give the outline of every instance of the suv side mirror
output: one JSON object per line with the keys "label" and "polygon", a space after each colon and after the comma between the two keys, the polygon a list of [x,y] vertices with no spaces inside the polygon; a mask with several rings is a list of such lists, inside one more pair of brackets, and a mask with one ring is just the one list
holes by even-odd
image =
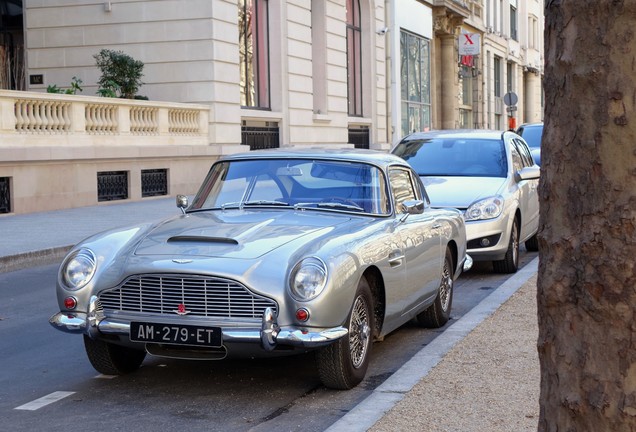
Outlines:
{"label": "suv side mirror", "polygon": [[530,180],[539,179],[540,175],[540,168],[536,165],[529,167],[525,167],[515,173],[515,179],[518,183],[523,180]]}

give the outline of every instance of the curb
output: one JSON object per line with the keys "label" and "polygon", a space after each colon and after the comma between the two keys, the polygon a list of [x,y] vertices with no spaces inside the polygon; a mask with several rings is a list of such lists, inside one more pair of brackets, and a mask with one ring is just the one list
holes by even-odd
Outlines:
{"label": "curb", "polygon": [[363,432],[368,430],[399,402],[406,397],[409,391],[434,368],[455,345],[465,337],[483,321],[491,315],[537,272],[539,258],[537,257],[508,279],[487,297],[416,354],[367,397],[341,418],[329,427],[325,432]]}
{"label": "curb", "polygon": [[0,257],[0,273],[10,272],[24,269],[29,267],[52,264],[59,262],[63,259],[66,254],[72,247],[72,245],[49,248],[41,250]]}

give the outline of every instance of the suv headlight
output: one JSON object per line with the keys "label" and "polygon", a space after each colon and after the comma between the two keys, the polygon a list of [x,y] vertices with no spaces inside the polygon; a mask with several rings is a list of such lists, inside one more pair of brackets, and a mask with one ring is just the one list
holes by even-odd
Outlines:
{"label": "suv headlight", "polygon": [[464,219],[467,221],[492,219],[497,218],[503,212],[504,206],[504,201],[503,197],[498,195],[498,196],[489,197],[476,202],[470,205],[464,214]]}
{"label": "suv headlight", "polygon": [[318,258],[314,257],[310,257],[302,260],[295,266],[290,275],[290,286],[292,295],[299,301],[308,301],[313,299],[320,295],[326,285],[327,275],[327,268],[324,262]]}
{"label": "suv headlight", "polygon": [[80,289],[90,282],[95,272],[96,266],[96,258],[93,252],[88,249],[79,249],[68,256],[62,265],[60,272],[62,281],[66,288],[70,290],[78,290]]}

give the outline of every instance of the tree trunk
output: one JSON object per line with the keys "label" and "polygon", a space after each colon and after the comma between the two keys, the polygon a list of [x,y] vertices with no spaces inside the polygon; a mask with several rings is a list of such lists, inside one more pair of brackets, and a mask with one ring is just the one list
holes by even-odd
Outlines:
{"label": "tree trunk", "polygon": [[539,431],[636,431],[636,114],[636,0],[546,0],[545,41],[545,126],[542,147],[542,176],[540,182],[540,260],[538,286],[539,336],[538,346],[541,369],[541,386]]}

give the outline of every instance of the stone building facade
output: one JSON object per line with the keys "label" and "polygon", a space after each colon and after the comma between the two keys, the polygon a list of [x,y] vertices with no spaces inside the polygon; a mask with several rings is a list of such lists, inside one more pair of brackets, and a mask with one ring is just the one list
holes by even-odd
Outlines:
{"label": "stone building facade", "polygon": [[[16,28],[16,0],[12,0],[11,28],[0,29],[14,34],[15,47],[4,44],[0,56],[23,52],[12,60],[22,60],[24,71],[0,82],[0,87],[32,94],[46,92],[48,86],[68,87],[74,77],[82,82],[83,91],[76,96],[53,96],[82,104],[82,98],[96,99],[99,75],[94,56],[103,48],[121,51],[144,63],[141,94],[149,99],[146,110],[154,104],[190,104],[209,107],[206,126],[197,131],[206,135],[207,150],[195,147],[199,160],[189,179],[180,178],[179,186],[196,184],[208,166],[218,155],[266,147],[301,146],[344,146],[388,150],[404,135],[415,130],[450,128],[508,129],[508,115],[513,114],[518,123],[542,120],[542,8],[540,0],[122,0],[98,2],[82,0],[22,0],[22,28]],[[19,135],[25,146],[47,147],[51,130],[16,130],[11,102],[0,104],[4,127],[0,129],[0,198],[21,189],[20,203],[29,199],[18,185],[25,166],[46,162],[25,157],[29,152],[7,145]],[[81,159],[99,173],[116,165],[119,172],[139,168],[141,159],[152,156],[136,148],[135,140],[125,140],[131,152],[116,149],[117,136],[132,133],[119,127],[111,128],[112,140],[97,140],[100,157]],[[23,207],[14,204],[9,212],[36,211],[98,203],[85,189],[82,200],[55,200],[56,190],[40,191],[42,205]],[[460,55],[460,44],[466,35],[478,35],[479,52],[471,56]],[[161,152],[166,161],[192,151],[170,147],[172,141],[159,133],[162,139]],[[166,194],[192,193],[196,190],[177,190],[168,175]],[[513,92],[518,100],[512,110],[506,111],[505,94]],[[94,173],[79,182],[94,182]],[[138,192],[125,199],[143,199]],[[0,12],[9,15],[1,0]],[[162,164],[154,158],[153,168]],[[72,197],[73,188],[64,192]]]}

